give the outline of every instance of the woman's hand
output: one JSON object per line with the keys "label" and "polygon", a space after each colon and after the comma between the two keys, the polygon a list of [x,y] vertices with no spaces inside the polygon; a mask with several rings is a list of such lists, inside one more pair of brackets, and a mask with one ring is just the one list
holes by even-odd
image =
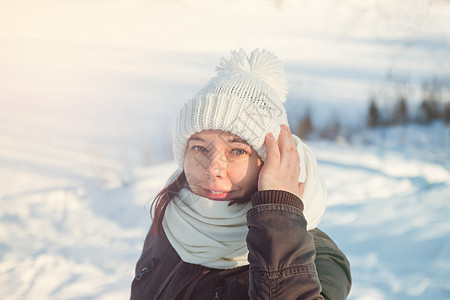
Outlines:
{"label": "woman's hand", "polygon": [[301,198],[303,194],[304,184],[297,181],[300,173],[300,164],[299,155],[294,141],[290,132],[289,126],[281,125],[281,130],[278,142],[278,144],[272,133],[267,134],[265,138],[266,154],[266,158],[263,166],[259,174],[258,187],[258,191],[267,190],[282,190],[287,191]]}

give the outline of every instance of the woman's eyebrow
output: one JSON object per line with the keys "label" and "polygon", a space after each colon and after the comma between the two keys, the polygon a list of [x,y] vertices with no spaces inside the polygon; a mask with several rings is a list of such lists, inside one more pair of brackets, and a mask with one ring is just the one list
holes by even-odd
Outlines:
{"label": "woman's eyebrow", "polygon": [[248,142],[245,140],[241,138],[237,137],[231,137],[229,140],[230,143],[240,143],[247,144],[248,146]]}
{"label": "woman's eyebrow", "polygon": [[[248,142],[245,140],[239,137],[230,137],[228,141],[230,143],[240,143],[247,144],[248,146]],[[205,142],[206,140],[200,137],[192,137],[189,139],[189,143],[191,141],[198,141]]]}
{"label": "woman's eyebrow", "polygon": [[191,141],[200,141],[204,142],[205,140],[199,137],[192,137],[188,140]]}

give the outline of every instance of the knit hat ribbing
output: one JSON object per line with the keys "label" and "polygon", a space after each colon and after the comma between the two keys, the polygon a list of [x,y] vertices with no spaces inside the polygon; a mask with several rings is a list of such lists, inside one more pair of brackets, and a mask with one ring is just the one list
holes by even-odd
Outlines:
{"label": "knit hat ribbing", "polygon": [[281,124],[288,124],[286,112],[282,103],[286,101],[287,87],[287,77],[283,69],[283,65],[274,54],[268,51],[256,49],[248,57],[243,49],[236,51],[232,51],[230,60],[223,58],[216,69],[217,75],[193,98],[186,102],[180,111],[176,119],[173,138],[173,145],[174,155],[180,167],[183,167],[185,152],[188,140],[194,134],[203,130],[216,129],[230,132],[246,140],[264,161],[265,153],[264,139],[267,133],[271,132],[278,138]]}

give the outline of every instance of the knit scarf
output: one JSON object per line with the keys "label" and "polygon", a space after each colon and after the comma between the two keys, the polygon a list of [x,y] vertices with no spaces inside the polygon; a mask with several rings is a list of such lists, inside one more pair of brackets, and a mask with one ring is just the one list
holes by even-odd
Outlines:
{"label": "knit scarf", "polygon": [[229,205],[229,201],[215,201],[193,194],[188,188],[183,188],[168,205],[163,221],[163,227],[167,237],[172,245],[183,261],[190,263],[203,265],[207,267],[219,269],[227,269],[247,265],[247,254],[248,252],[245,239],[248,231],[246,219],[246,213],[251,207],[251,203]]}
{"label": "knit scarf", "polygon": [[[168,240],[184,262],[201,265],[212,268],[221,269],[228,269],[248,265],[247,259],[248,251],[246,243],[246,236],[248,232],[246,213],[252,207],[251,203],[229,205],[229,201],[215,201],[194,194],[187,188],[183,188],[168,204],[162,224]],[[307,230],[311,230],[318,225],[326,207],[326,191],[324,185],[318,176],[316,160],[310,148],[297,137],[293,135],[299,152],[301,169],[299,178],[299,182],[304,182],[305,186],[302,199],[304,206],[304,215],[307,221]],[[182,170],[178,169],[171,177],[167,183],[173,182]]]}

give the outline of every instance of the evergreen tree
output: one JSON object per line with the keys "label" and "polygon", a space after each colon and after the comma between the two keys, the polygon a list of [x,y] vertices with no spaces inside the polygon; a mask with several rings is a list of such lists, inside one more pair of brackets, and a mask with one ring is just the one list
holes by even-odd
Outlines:
{"label": "evergreen tree", "polygon": [[445,108],[443,117],[444,121],[444,122],[449,123],[450,123],[450,102],[447,102]]}
{"label": "evergreen tree", "polygon": [[341,125],[336,115],[334,115],[334,116],[330,118],[324,129],[320,132],[320,137],[323,138],[327,139],[334,140],[339,136],[341,129]]}
{"label": "evergreen tree", "polygon": [[421,118],[419,119],[425,123],[429,123],[434,120],[440,118],[439,104],[438,103],[435,99],[431,98],[428,98],[423,100],[420,107],[421,111]]}
{"label": "evergreen tree", "polygon": [[378,107],[374,98],[371,98],[371,100],[369,108],[367,123],[368,127],[373,128],[379,126],[380,121],[379,118],[379,111]]}
{"label": "evergreen tree", "polygon": [[392,123],[395,124],[402,124],[408,122],[408,110],[406,100],[404,96],[400,96],[398,99],[394,112]]}
{"label": "evergreen tree", "polygon": [[312,121],[310,108],[308,107],[305,112],[305,114],[301,120],[300,121],[297,130],[297,134],[301,139],[305,139],[306,140],[313,131],[314,130]]}
{"label": "evergreen tree", "polygon": [[442,106],[442,93],[441,95],[442,84],[436,79],[434,79],[429,82],[423,84],[423,90],[424,96],[423,94],[422,102],[420,108],[420,112],[419,119],[423,122],[428,123],[436,119],[441,119],[444,108]]}

